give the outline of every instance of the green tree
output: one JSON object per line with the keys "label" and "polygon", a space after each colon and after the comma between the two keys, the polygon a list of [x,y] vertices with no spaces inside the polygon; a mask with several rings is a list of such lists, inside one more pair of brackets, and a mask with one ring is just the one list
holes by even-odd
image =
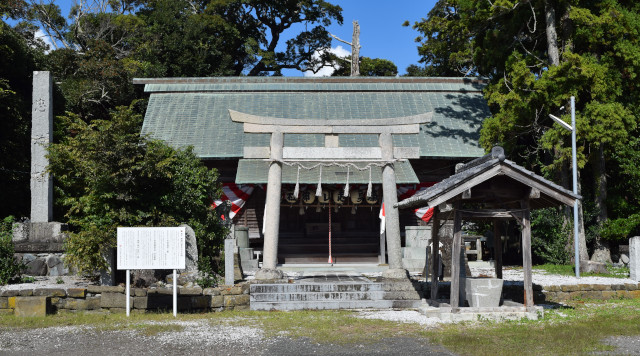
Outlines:
{"label": "green tree", "polygon": [[[378,58],[360,57],[360,75],[365,76],[396,76],[398,72],[397,66],[392,61]],[[349,58],[336,58],[336,69],[332,74],[332,76],[350,76],[351,69],[350,66]]]}
{"label": "green tree", "polygon": [[20,32],[3,22],[0,22],[0,170],[0,184],[5,188],[0,191],[0,199],[7,203],[0,205],[0,216],[27,216],[29,212],[30,134],[32,83],[32,72],[36,70],[44,55],[41,48],[30,42]]}
{"label": "green tree", "polygon": [[[607,195],[607,165],[616,165],[616,155],[637,133],[638,110],[635,104],[638,99],[637,77],[640,54],[640,4],[611,0],[598,2],[571,0],[494,1],[444,0],[438,2],[427,18],[413,26],[423,35],[419,39],[423,63],[437,73],[486,76],[490,81],[485,93],[493,114],[485,123],[482,130],[481,143],[486,148],[496,144],[503,145],[514,159],[537,171],[559,176],[564,185],[568,187],[568,165],[570,154],[570,135],[547,118],[549,113],[559,115],[564,107],[564,119],[568,120],[568,101],[570,96],[576,96],[579,164],[582,169],[581,183],[593,198],[599,215],[596,222],[598,229],[608,220]],[[607,242],[599,234],[595,240],[593,260],[610,261]],[[635,196],[637,192],[627,191]]]}
{"label": "green tree", "polygon": [[[81,2],[72,8],[69,22],[61,15],[59,7],[53,3],[33,0],[30,5],[28,20],[41,26],[55,41],[55,45],[84,53],[97,44],[107,44],[111,46],[117,59],[129,58],[128,68],[136,68],[146,75],[157,76],[263,75],[280,73],[282,69],[295,69],[316,71],[329,63],[328,55],[318,57],[313,54],[330,47],[331,39],[325,28],[334,21],[342,23],[341,8],[323,0],[219,0],[203,1],[173,0],[128,0],[113,2],[105,2],[100,6],[87,2]],[[284,49],[280,50],[285,33],[295,24],[305,24],[305,29],[284,43]]]}
{"label": "green tree", "polygon": [[57,178],[59,185],[56,195],[66,210],[66,216],[71,227],[71,233],[65,244],[66,262],[84,273],[92,273],[105,267],[104,253],[110,248],[115,247],[117,226],[177,226],[185,222],[193,228],[197,236],[199,251],[199,266],[202,272],[214,272],[217,268],[216,261],[225,231],[210,206],[211,200],[220,194],[220,188],[217,182],[217,170],[208,170],[190,148],[176,150],[159,141],[151,140],[139,135],[143,116],[136,112],[135,103],[130,107],[118,107],[108,120],[97,119],[88,124],[77,115],[70,113],[61,119],[67,121],[69,135],[50,147],[50,171]]}

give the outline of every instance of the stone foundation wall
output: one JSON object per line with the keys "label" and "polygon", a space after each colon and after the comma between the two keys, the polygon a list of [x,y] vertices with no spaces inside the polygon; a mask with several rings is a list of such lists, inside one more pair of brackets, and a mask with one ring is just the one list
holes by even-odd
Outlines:
{"label": "stone foundation wall", "polygon": [[[534,303],[538,304],[547,303],[558,303],[574,299],[590,299],[603,300],[627,298],[640,298],[640,283],[626,283],[613,285],[593,284],[563,285],[547,286],[533,285],[534,299]],[[502,298],[510,300],[520,303],[524,303],[524,289],[522,285],[503,285]],[[422,296],[430,297],[430,283],[414,283],[414,285]],[[450,295],[450,283],[439,285],[438,296],[439,299],[448,299]]]}
{"label": "stone foundation wall", "polygon": [[[13,314],[23,316],[42,316],[46,314],[70,312],[103,312],[122,313],[126,312],[126,301],[125,288],[121,286],[89,286],[85,288],[39,288],[19,290],[0,290],[0,314]],[[178,293],[178,310],[182,312],[207,312],[229,310],[249,310],[249,283],[243,283],[232,286],[221,286],[213,288],[179,288]],[[132,312],[142,312],[162,310],[172,310],[172,289],[164,288],[147,289],[139,288],[130,288],[130,306]]]}
{"label": "stone foundation wall", "polygon": [[[17,290],[0,290],[0,314],[13,314],[21,316],[43,316],[47,314],[71,312],[100,312],[125,313],[126,299],[124,286],[89,286],[85,288],[40,288]],[[213,288],[180,288],[178,295],[178,310],[182,312],[214,312],[226,310],[249,310],[250,305],[249,290],[250,283],[245,282],[231,286],[221,286]],[[602,300],[628,298],[640,298],[640,284],[632,283],[610,285],[590,284],[550,286],[534,285],[534,300],[535,304],[562,302],[572,299],[593,299]],[[172,290],[167,288],[131,288],[130,297],[131,312],[142,312],[163,310],[172,311]],[[524,294],[522,285],[504,285],[503,290],[503,298],[522,303]],[[421,297],[430,295],[430,283],[414,282],[414,287]],[[450,287],[449,283],[440,285],[438,297],[442,299],[448,299]]]}

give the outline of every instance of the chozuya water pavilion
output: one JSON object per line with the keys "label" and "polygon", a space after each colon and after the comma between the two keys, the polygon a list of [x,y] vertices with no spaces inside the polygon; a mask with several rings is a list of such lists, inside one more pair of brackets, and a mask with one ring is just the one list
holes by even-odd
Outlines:
{"label": "chozuya water pavilion", "polygon": [[405,277],[407,270],[420,271],[424,268],[426,242],[430,237],[428,222],[433,209],[398,210],[395,206],[399,198],[405,199],[452,175],[456,163],[482,156],[484,151],[477,145],[481,121],[490,114],[481,92],[485,84],[480,80],[464,78],[371,78],[363,77],[331,78],[237,77],[233,78],[172,78],[134,79],[135,84],[145,84],[145,90],[150,96],[142,132],[177,147],[191,145],[208,167],[217,168],[224,186],[224,200],[232,201],[231,216],[236,231],[248,235],[248,241],[238,243],[245,268],[257,268],[261,250],[263,263],[255,278],[272,279],[280,277],[286,265],[352,264],[353,270],[374,266],[383,269],[386,277]]}

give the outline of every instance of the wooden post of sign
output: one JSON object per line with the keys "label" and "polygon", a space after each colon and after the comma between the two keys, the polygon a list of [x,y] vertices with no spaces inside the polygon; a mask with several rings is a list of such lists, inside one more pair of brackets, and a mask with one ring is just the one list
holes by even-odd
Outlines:
{"label": "wooden post of sign", "polygon": [[174,317],[177,317],[177,274],[175,268],[173,271],[173,313]]}
{"label": "wooden post of sign", "polygon": [[127,318],[130,314],[130,270],[127,269],[126,272],[126,312]]}

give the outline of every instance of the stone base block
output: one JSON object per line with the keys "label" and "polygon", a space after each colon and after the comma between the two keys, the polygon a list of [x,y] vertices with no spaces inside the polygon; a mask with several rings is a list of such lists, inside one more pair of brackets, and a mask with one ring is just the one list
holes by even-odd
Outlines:
{"label": "stone base block", "polygon": [[63,303],[60,307],[61,309],[78,310],[95,310],[100,309],[101,305],[101,297],[87,297],[86,299],[66,298]]}
{"label": "stone base block", "polygon": [[248,305],[249,305],[250,301],[250,296],[248,295],[226,295],[228,296],[224,296],[224,307],[227,309],[233,309],[239,306]]}
{"label": "stone base block", "polygon": [[413,259],[403,258],[402,261],[403,267],[409,271],[410,272],[423,272],[425,265],[425,259]]}
{"label": "stone base block", "polygon": [[49,297],[43,296],[31,296],[29,297],[15,297],[15,302],[14,315],[22,317],[44,317],[51,308],[50,305],[50,301]]}
{"label": "stone base block", "polygon": [[66,238],[67,225],[59,222],[26,222],[13,224],[13,240],[16,252],[59,252],[63,251],[63,243]]}
{"label": "stone base block", "polygon": [[403,254],[403,258],[410,259],[419,259],[423,261],[425,261],[426,257],[426,248],[424,247],[404,247],[403,249],[402,247]]}
{"label": "stone base block", "polygon": [[[126,295],[119,293],[102,293],[100,303],[100,307],[105,308],[126,308]],[[133,305],[133,299],[134,298],[130,297],[130,305]]]}
{"label": "stone base block", "polygon": [[211,307],[214,308],[219,308],[224,306],[224,296],[220,295],[216,295],[218,296],[212,296],[211,299]]}
{"label": "stone base block", "polygon": [[247,261],[241,261],[241,266],[243,271],[254,271],[258,270],[259,266],[258,264],[258,260],[249,260]]}
{"label": "stone base block", "polygon": [[580,272],[583,273],[593,273],[604,274],[608,273],[607,269],[606,268],[606,264],[604,263],[592,261],[580,261]]}
{"label": "stone base block", "polygon": [[[173,308],[173,295],[155,294],[150,294],[145,297],[134,297],[132,306],[136,309],[145,309],[149,310],[160,309],[164,309],[168,310]],[[186,296],[178,297],[177,302],[178,310],[208,310],[212,305],[212,298],[208,296],[199,295],[201,296]]]}
{"label": "stone base block", "polygon": [[279,280],[284,278],[284,274],[281,270],[275,269],[267,269],[263,268],[256,272],[255,277],[256,280]]}
{"label": "stone base block", "polygon": [[386,279],[407,279],[409,278],[407,270],[403,269],[388,269],[382,273],[382,277]]}

